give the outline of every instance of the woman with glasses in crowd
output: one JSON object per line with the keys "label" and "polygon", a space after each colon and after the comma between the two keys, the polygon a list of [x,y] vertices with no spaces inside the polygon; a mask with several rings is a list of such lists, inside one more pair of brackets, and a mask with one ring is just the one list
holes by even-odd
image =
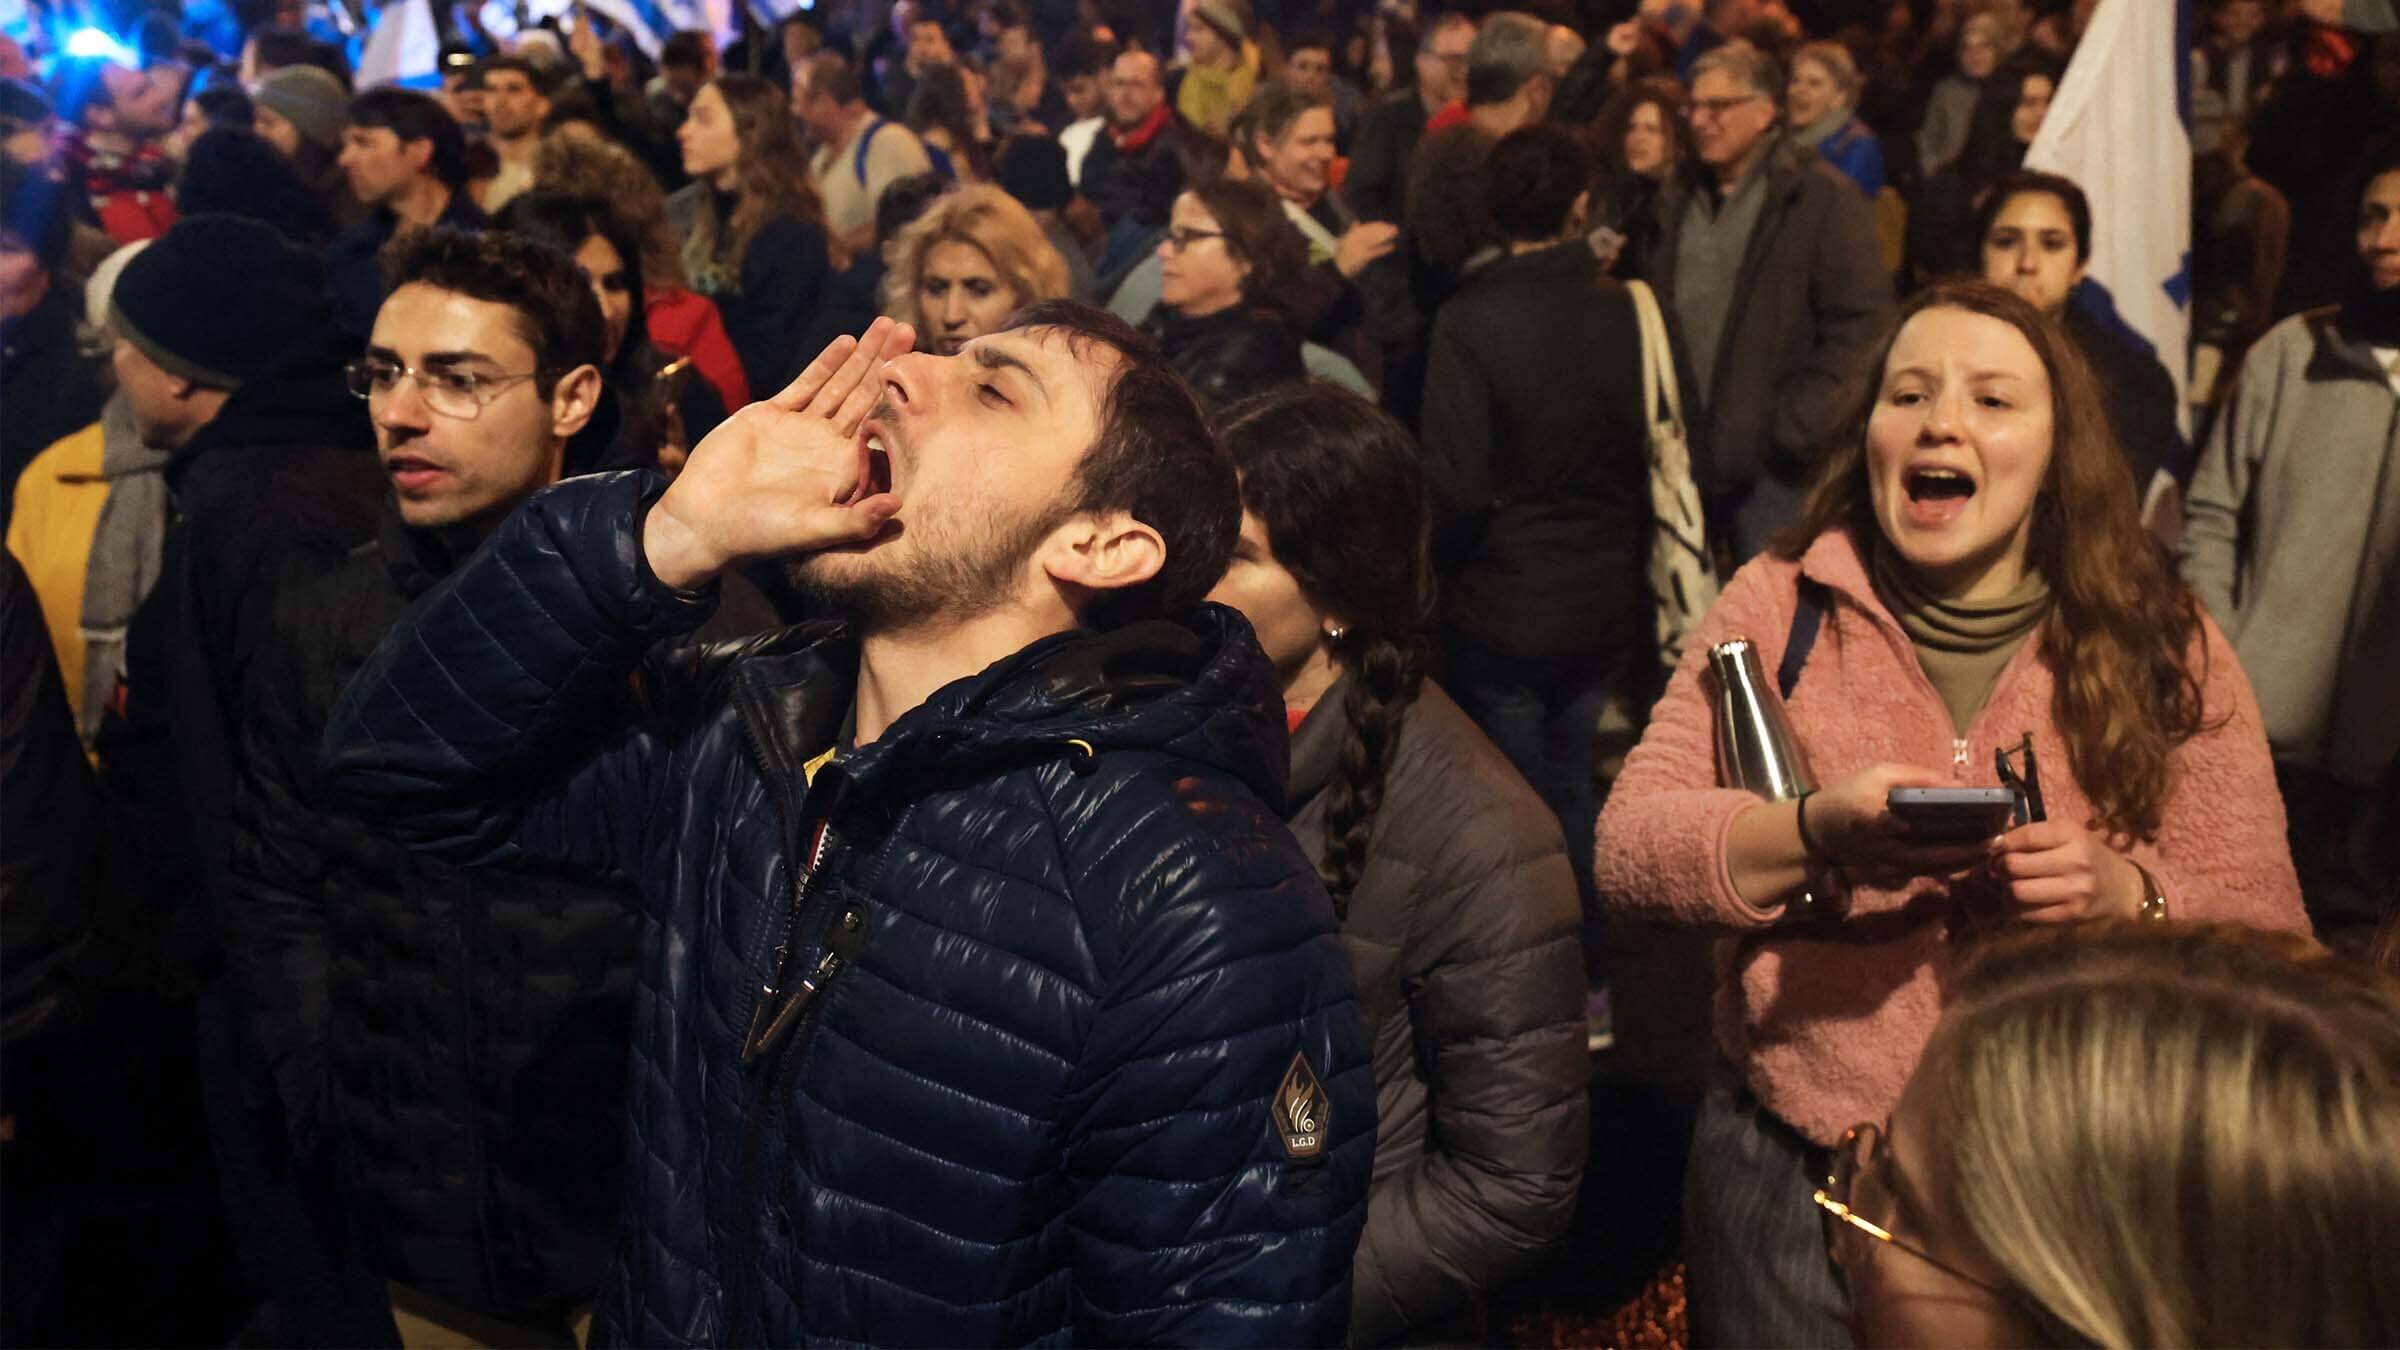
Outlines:
{"label": "woman with glasses in crowd", "polygon": [[1244,513],[1232,563],[1212,597],[1245,613],[1277,671],[1293,728],[1288,821],[1333,895],[1375,1061],[1379,1128],[1367,1224],[1353,1266],[1351,1344],[1485,1342],[1478,1301],[1563,1233],[1572,1214],[1588,1143],[1583,978],[1577,895],[1558,831],[1523,780],[1424,671],[1431,584],[1424,474],[1405,430],[1367,400],[1322,383],[1295,383],[1238,403],[1225,412],[1220,434],[1239,474]]}
{"label": "woman with glasses in crowd", "polygon": [[2400,1185],[2400,980],[2300,939],[2218,925],[2162,926],[2126,922],[2015,937],[1978,954],[1950,988],[1951,1003],[1888,1119],[1851,1130],[1814,1199],[1853,1302],[1851,1325],[1860,1346],[2355,1346],[2400,1344],[2400,1245],[2391,1238]]}
{"label": "woman with glasses in crowd", "polygon": [[799,350],[831,277],[823,213],[784,93],[761,78],[729,73],[712,80],[697,93],[677,134],[685,168],[695,181],[668,199],[669,218],[683,231],[683,266],[693,291],[713,299],[741,361],[748,389],[760,397],[784,387],[811,354]]}
{"label": "woman with glasses in crowd", "polygon": [[1277,383],[1306,378],[1298,335],[1278,304],[1307,266],[1306,246],[1271,190],[1256,182],[1221,178],[1183,192],[1173,203],[1168,231],[1155,252],[1161,263],[1159,306],[1144,326],[1205,405],[1212,410]]}
{"label": "woman with glasses in crowd", "polygon": [[938,198],[892,239],[883,287],[884,313],[916,330],[920,350],[954,356],[967,342],[996,330],[1008,315],[1024,305],[1067,295],[1068,267],[1030,212],[1002,189],[984,184],[952,189]]}
{"label": "woman with glasses in crowd", "polygon": [[[2059,325],[2016,296],[1978,282],[1939,286],[1910,301],[1870,369],[1877,374],[1827,455],[1799,523],[1734,577],[1709,613],[1615,786],[1598,830],[1597,886],[1620,911],[1722,933],[1714,1033],[1723,1061],[1702,1107],[1685,1197],[1694,1329],[1702,1343],[1843,1345],[1845,1301],[1816,1223],[1792,1207],[1851,1123],[1887,1117],[1942,1008],[1962,950],[1990,931],[2108,916],[2220,920],[2306,931],[2256,700],[2229,646],[2145,532],[2091,372]],[[1787,692],[1789,723],[1819,787],[1775,803],[1719,781],[1712,693],[1701,679],[1713,645],[1745,637]],[[1990,787],[2002,769],[2040,786],[2020,818],[1946,834],[1913,830],[1887,802],[1895,788]]]}

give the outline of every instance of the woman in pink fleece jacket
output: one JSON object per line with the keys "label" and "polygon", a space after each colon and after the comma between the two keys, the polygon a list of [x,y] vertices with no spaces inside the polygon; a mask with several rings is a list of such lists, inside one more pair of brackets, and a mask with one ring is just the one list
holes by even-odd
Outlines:
{"label": "woman in pink fleece jacket", "polygon": [[[1849,1345],[1844,1299],[1809,1199],[1830,1147],[1854,1124],[1888,1117],[1944,1006],[1947,980],[1977,936],[2022,924],[2139,913],[2306,930],[2258,709],[2230,648],[2143,533],[2092,376],[2058,326],[2009,293],[1978,283],[1936,287],[1910,302],[1875,367],[1880,374],[1826,463],[1801,521],[1778,547],[1740,570],[1705,620],[1613,790],[1597,834],[1597,886],[1620,912],[1718,929],[1717,1045],[1730,1067],[1703,1104],[1685,1197],[1695,1340],[1704,1344]],[[1711,698],[1701,678],[1710,645],[1747,636],[1775,671],[1805,597],[1823,616],[1787,709],[1820,789],[1794,804],[1719,785]],[[2049,818],[1968,847],[1916,843],[1884,805],[1895,786],[1991,786],[1994,752],[2031,736]],[[1823,913],[1786,905],[1805,888]]]}

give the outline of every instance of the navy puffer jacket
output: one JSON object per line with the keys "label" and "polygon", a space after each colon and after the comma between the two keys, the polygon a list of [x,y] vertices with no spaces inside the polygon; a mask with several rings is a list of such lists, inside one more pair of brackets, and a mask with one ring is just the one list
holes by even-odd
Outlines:
{"label": "navy puffer jacket", "polygon": [[[648,574],[638,534],[659,479],[629,474],[565,483],[538,496],[386,643],[346,694],[327,736],[336,787],[415,844],[475,860],[531,854],[613,862],[639,878],[650,920],[632,1056],[630,1214],[601,1319],[615,1343],[1341,1343],[1374,1140],[1373,1083],[1329,902],[1278,815],[1288,754],[1273,674],[1239,616],[1210,605],[1184,621],[1052,637],[947,688],[808,782],[803,766],[835,742],[851,700],[856,654],[837,632],[796,630],[739,648],[641,665],[643,652],[702,621],[708,607]],[[771,1046],[744,1064],[763,985],[815,989]]]}

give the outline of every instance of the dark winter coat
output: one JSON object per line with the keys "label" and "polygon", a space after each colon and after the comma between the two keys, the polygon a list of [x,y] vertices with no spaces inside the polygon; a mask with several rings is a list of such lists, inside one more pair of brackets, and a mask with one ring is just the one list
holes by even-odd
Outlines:
{"label": "dark winter coat", "polygon": [[317,749],[336,697],[383,639],[454,564],[441,545],[388,510],[378,540],[340,552],[315,539],[280,549],[264,570],[248,678],[232,695],[237,756],[226,903],[229,960],[244,990],[285,1111],[285,1133],[303,1170],[326,1188],[352,1260],[384,1276],[468,1309],[530,1324],[560,1325],[600,1289],[622,1195],[624,1064],[631,1023],[639,905],[629,885],[600,866],[463,867],[416,855],[331,803],[318,782]]}
{"label": "dark winter coat", "polygon": [[2128,467],[2137,496],[2146,492],[2153,476],[2164,464],[2188,462],[2177,420],[2177,396],[2171,376],[2154,354],[2090,317],[2079,304],[2069,302],[2063,323],[2098,380],[2108,423]]}
{"label": "dark winter coat", "polygon": [[[69,971],[88,934],[96,875],[97,819],[94,781],[71,715],[37,595],[16,556],[0,549],[0,841],[0,1016],[0,1051],[70,1019],[75,998]],[[23,1109],[11,1094],[0,1096],[0,1110]],[[1,1095],[14,1084],[0,1082]]]}
{"label": "dark winter coat", "polygon": [[[617,709],[641,653],[704,619],[710,601],[664,588],[643,564],[639,528],[660,480],[633,473],[565,483],[538,496],[388,640],[343,699],[325,749],[333,782],[417,845],[493,862],[541,856],[618,865],[638,878],[652,929],[642,960],[631,1096],[633,1191],[600,1331],[624,1344],[1163,1342],[1333,1344],[1342,1340],[1372,1148],[1371,1074],[1328,901],[1272,807],[1283,797],[1284,729],[1272,672],[1238,615],[1208,606],[1186,621],[1056,635],[938,691],[875,741],[807,774],[843,733],[858,658],[836,629],[803,629],[645,669],[641,717]],[[746,1054],[766,985],[787,991],[792,1019]],[[1299,1060],[1323,1082],[1306,1102],[1280,1090]]]}
{"label": "dark winter coat", "polygon": [[1157,341],[1170,363],[1191,387],[1204,408],[1212,411],[1277,384],[1308,378],[1297,332],[1278,314],[1241,305],[1201,318],[1188,319],[1161,305],[1143,327]]}
{"label": "dark winter coat", "polygon": [[1175,116],[1170,103],[1166,121],[1150,139],[1134,150],[1121,149],[1106,125],[1096,136],[1082,164],[1079,189],[1110,228],[1129,219],[1146,228],[1165,228],[1175,199],[1186,185],[1182,148],[1193,135]]}
{"label": "dark winter coat", "polygon": [[78,342],[76,319],[82,290],[68,274],[53,273],[47,294],[22,318],[0,322],[0,435],[0,531],[5,529],[11,513],[16,480],[33,459],[55,442],[97,421],[106,396],[98,376],[99,360],[84,353]]}
{"label": "dark winter coat", "polygon": [[[1704,492],[1743,491],[1764,472],[1791,484],[1805,480],[1845,411],[1846,391],[1895,308],[1890,277],[1883,265],[1869,206],[1851,182],[1810,150],[1784,137],[1754,172],[1766,173],[1767,198],[1740,265],[1719,351],[1686,353],[1691,362],[1714,361],[1713,395],[1695,423],[1695,476]],[[1676,249],[1693,179],[1679,175],[1660,193],[1657,237],[1640,273],[1657,289],[1664,312],[1674,314]],[[1688,417],[1694,385],[1684,383]]]}
{"label": "dark winter coat", "polygon": [[[1573,1214],[1589,1143],[1584,973],[1577,892],[1556,821],[1501,754],[1438,687],[1429,682],[1404,717],[1360,879],[1341,924],[1374,1054],[1379,1130],[1367,1226],[1353,1272],[1352,1344],[1374,1346],[1433,1329],[1467,1309],[1564,1234]],[[1313,860],[1324,858],[1327,815],[1348,723],[1343,707],[1354,676],[1346,676],[1321,699],[1293,738],[1293,830]]]}
{"label": "dark winter coat", "polygon": [[[802,343],[834,285],[826,233],[819,223],[779,215],[762,223],[738,257],[732,255],[729,236],[719,233],[717,255],[704,266],[686,266],[693,274],[693,290],[714,300],[754,398],[767,398],[782,390],[816,354]],[[668,210],[678,229],[688,236],[700,226],[712,188],[695,182],[668,198]],[[735,196],[715,192],[715,216],[721,231],[738,206]]]}
{"label": "dark winter coat", "polygon": [[122,693],[98,734],[111,837],[144,840],[145,847],[119,858],[173,970],[196,983],[214,976],[220,955],[218,903],[225,891],[232,791],[240,750],[232,723],[234,700],[264,660],[266,568],[288,548],[317,547],[337,556],[374,537],[387,489],[365,403],[348,393],[342,370],[357,350],[350,340],[329,332],[320,342],[302,344],[279,366],[235,391],[215,418],[172,456],[165,471],[174,506],[158,580],[128,628]]}
{"label": "dark winter coat", "polygon": [[[380,207],[335,237],[326,252],[325,271],[335,319],[347,333],[362,340],[369,335],[388,289],[379,255],[402,228],[397,214],[387,207]],[[435,225],[470,231],[482,229],[489,221],[464,186],[454,189]]]}
{"label": "dark winter coat", "polygon": [[1421,435],[1435,515],[1436,564],[1443,580],[1444,623],[1508,654],[1536,659],[1618,649],[1647,640],[1646,558],[1651,518],[1638,320],[1626,290],[1603,277],[1589,247],[1580,238],[1556,247],[1494,261],[1477,270],[1434,320]]}
{"label": "dark winter coat", "polygon": [[1396,223],[1403,219],[1410,166],[1430,115],[1415,87],[1394,90],[1372,105],[1361,120],[1343,189],[1361,219]]}

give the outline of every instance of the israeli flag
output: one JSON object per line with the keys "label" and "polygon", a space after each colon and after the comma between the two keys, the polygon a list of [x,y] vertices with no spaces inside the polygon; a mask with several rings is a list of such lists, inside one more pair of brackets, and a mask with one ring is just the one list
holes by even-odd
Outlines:
{"label": "israeli flag", "polygon": [[396,0],[382,8],[355,67],[355,85],[362,90],[390,84],[419,88],[439,88],[441,37],[429,0]]}
{"label": "israeli flag", "polygon": [[2103,322],[2148,345],[2175,381],[2179,422],[2186,417],[2185,394],[2189,382],[2191,175],[2193,155],[2188,128],[2190,0],[2100,0],[2024,161],[2026,167],[2067,176],[2086,192],[2092,208],[2092,254],[2074,300]]}

